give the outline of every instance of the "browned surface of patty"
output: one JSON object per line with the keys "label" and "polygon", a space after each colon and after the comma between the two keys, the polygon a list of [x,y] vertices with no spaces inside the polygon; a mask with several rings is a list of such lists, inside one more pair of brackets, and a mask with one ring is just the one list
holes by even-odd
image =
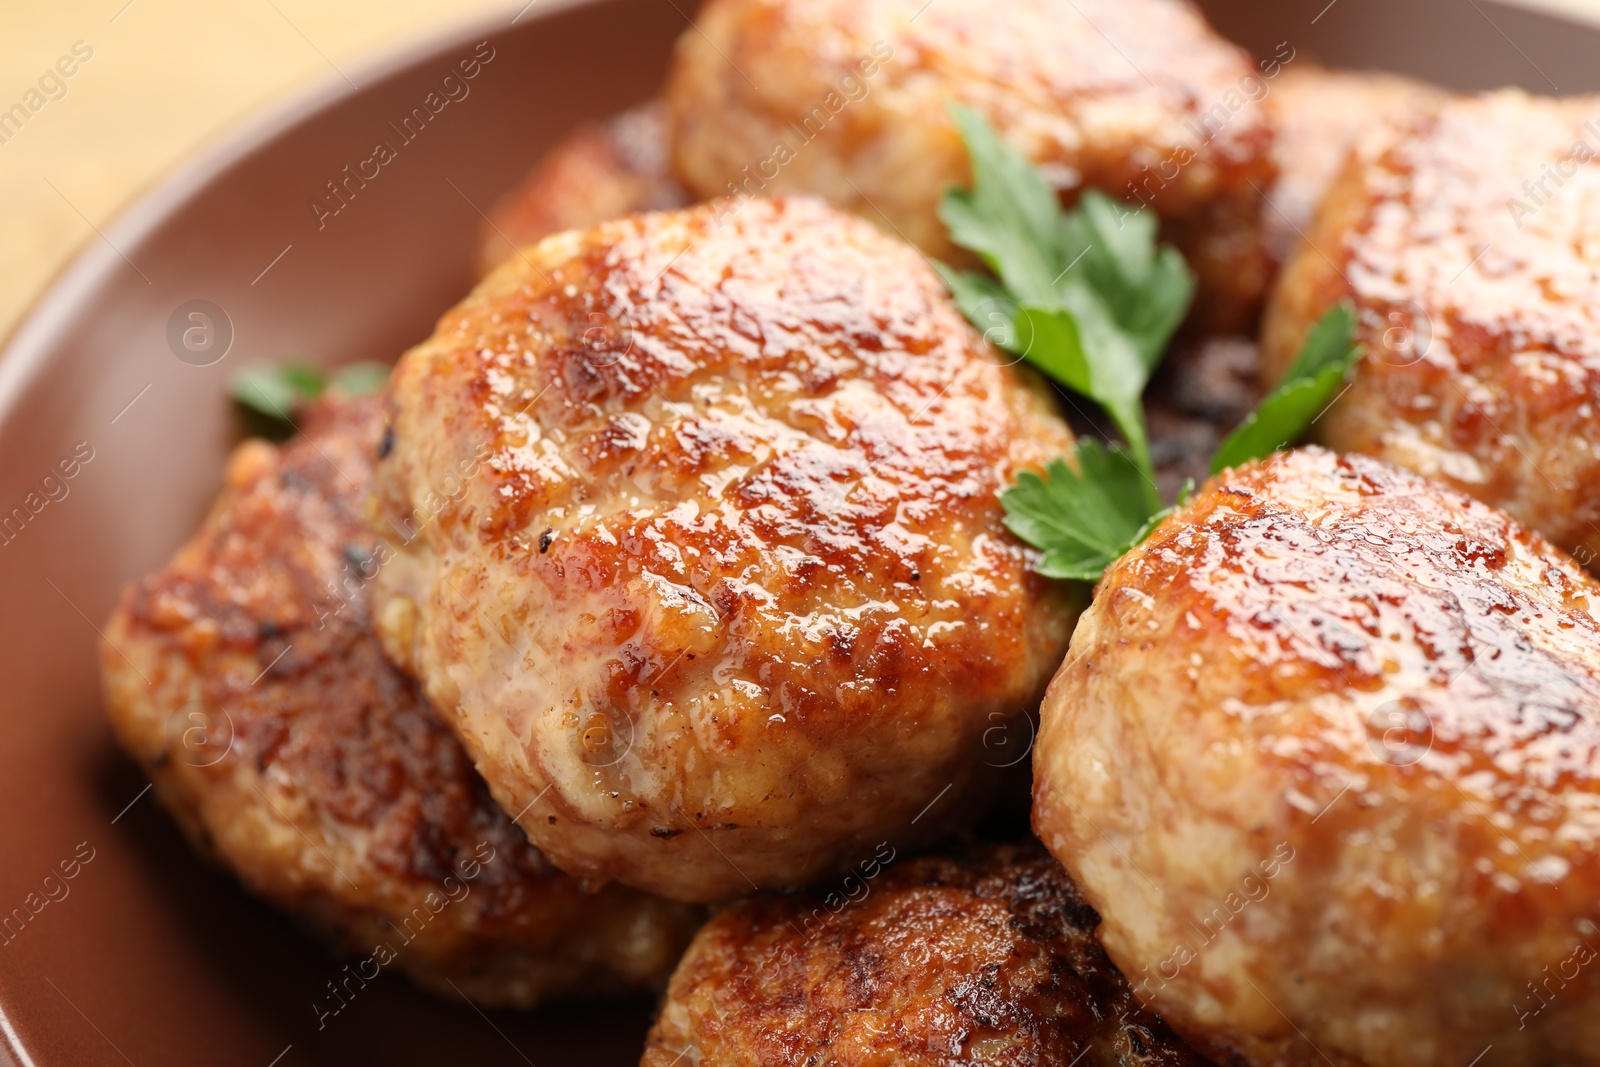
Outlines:
{"label": "browned surface of patty", "polygon": [[956,102],[976,109],[1010,142],[1043,168],[1069,202],[1087,187],[1151,204],[1200,276],[1201,290],[1191,321],[1205,328],[1240,328],[1250,324],[1269,280],[1270,263],[1261,241],[1261,195],[1274,178],[1272,117],[1250,95],[1262,72],[1244,52],[1213,33],[1196,7],[1182,0],[937,0],[712,0],[682,36],[664,95],[674,124],[673,153],[679,177],[699,197],[807,192],[851,210],[944,260],[956,256],[936,211],[945,190],[970,182],[967,154],[947,110]]}
{"label": "browned surface of patty", "polygon": [[699,920],[700,912],[616,887],[587,886],[555,869],[497,807],[456,739],[436,720],[413,684],[387,664],[368,628],[367,585],[386,553],[363,519],[362,507],[382,429],[382,401],[377,398],[322,401],[303,415],[304,436],[280,448],[255,439],[240,446],[228,464],[226,489],[203,526],[167,567],[129,588],[107,627],[103,663],[109,713],[120,742],[150,774],[158,796],[202,851],[236,873],[250,889],[307,922],[346,952],[387,966],[385,946],[420,984],[454,995],[448,982],[482,1003],[527,1006],[549,997],[613,993],[662,980]]}
{"label": "browned surface of patty", "polygon": [[1318,66],[1308,59],[1298,59],[1271,83],[1266,103],[1278,126],[1274,152],[1280,175],[1270,191],[1264,221],[1266,243],[1278,261],[1285,263],[1312,222],[1322,199],[1338,175],[1352,147],[1369,131],[1403,119],[1410,112],[1437,102],[1446,94],[1435,86],[1383,71],[1329,69]]}
{"label": "browned surface of patty", "polygon": [[551,148],[518,186],[505,195],[492,211],[481,233],[480,274],[486,274],[523,246],[534,244],[544,237],[568,229],[586,228],[607,220],[642,211],[662,210],[684,206],[692,200],[671,172],[665,111],[659,101],[652,100],[599,122],[584,125]]}
{"label": "browned surface of patty", "polygon": [[1094,937],[1099,919],[1055,860],[1033,843],[1023,846],[987,846],[909,860],[879,871],[880,852],[831,893],[755,899],[731,906],[704,928],[680,964],[647,1044],[641,1067],[693,1064],[702,1067],[890,1067],[978,1063],[1009,1067],[1205,1064],[1159,1018],[1141,1007]]}
{"label": "browned surface of patty", "polygon": [[559,866],[682,899],[718,900],[823,879],[880,839],[911,848],[977,816],[994,778],[982,737],[1031,708],[1063,653],[1076,609],[1069,593],[1031,571],[1038,554],[1006,531],[996,493],[1019,468],[1039,466],[1071,447],[1071,435],[1032,375],[1008,366],[961,316],[923,258],[901,242],[812,198],[783,197],[644,215],[554,236],[504,264],[399,363],[390,392],[396,446],[376,472],[385,527],[399,554],[374,582],[380,632],[397,661],[411,664],[508,809]]}
{"label": "browned surface of patty", "polygon": [[1600,246],[1600,120],[1600,97],[1549,100],[1510,90],[1452,100],[1366,142],[1330,192],[1303,247],[1280,278],[1263,331],[1263,365],[1269,380],[1282,375],[1316,317],[1341,298],[1352,298],[1359,312],[1359,338],[1369,348],[1350,389],[1317,424],[1317,439],[1336,449],[1370,454],[1455,486],[1509,513],[1593,567],[1600,546]]}
{"label": "browned surface of patty", "polygon": [[1258,1064],[1387,1067],[1600,1063],[1600,620],[1600,585],[1540,536],[1465,495],[1368,457],[1307,448],[1226,471],[1106,573],[1045,699],[1035,757],[1035,828],[1103,917],[1102,942],[1143,998],[1196,1044]]}

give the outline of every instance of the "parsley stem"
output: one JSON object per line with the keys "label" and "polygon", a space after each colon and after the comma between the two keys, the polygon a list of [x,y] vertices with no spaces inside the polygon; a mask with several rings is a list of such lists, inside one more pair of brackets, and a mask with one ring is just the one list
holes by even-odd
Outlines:
{"label": "parsley stem", "polygon": [[1125,439],[1129,452],[1140,472],[1143,494],[1152,514],[1162,508],[1157,484],[1141,400],[1136,398],[1129,402],[1104,402],[1105,409]]}

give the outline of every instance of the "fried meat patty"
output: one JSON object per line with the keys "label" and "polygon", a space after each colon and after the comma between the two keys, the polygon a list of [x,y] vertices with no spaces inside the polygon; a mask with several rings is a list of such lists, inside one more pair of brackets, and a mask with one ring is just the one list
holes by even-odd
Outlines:
{"label": "fried meat patty", "polygon": [[370,631],[367,589],[385,554],[361,510],[383,424],[381,400],[325,400],[304,416],[305,436],[280,448],[256,439],[239,446],[228,465],[225,490],[202,527],[165,568],[129,588],[108,625],[102,658],[109,713],[119,741],[146,768],[158,797],[201,851],[231,871],[252,891],[301,919],[368,967],[399,966],[425,987],[489,1004],[526,1007],[547,998],[616,993],[662,981],[701,918],[699,910],[620,888],[585,884],[555,869],[497,807],[456,739],[431,713],[415,686],[387,663]]}
{"label": "fried meat patty", "polygon": [[1364,144],[1328,195],[1304,246],[1286,268],[1271,301],[1263,332],[1263,368],[1270,381],[1284,374],[1315,318],[1340,299],[1352,299],[1359,313],[1358,339],[1368,348],[1350,389],[1316,425],[1319,441],[1335,449],[1369,454],[1453,485],[1510,514],[1593,567],[1600,549],[1600,161],[1600,98],[1546,99],[1512,90],[1448,101]]}
{"label": "fried meat patty", "polygon": [[1318,207],[1342,168],[1351,149],[1365,134],[1444,98],[1442,89],[1389,72],[1329,69],[1303,60],[1285,68],[1271,84],[1266,101],[1277,127],[1274,155],[1279,169],[1264,216],[1265,238],[1276,260],[1286,262],[1313,221]]}
{"label": "fried meat patty", "polygon": [[1540,536],[1468,496],[1370,458],[1307,448],[1226,471],[1106,573],[1046,699],[1035,757],[1035,828],[1103,918],[1102,943],[1141,997],[1198,1047],[1258,1065],[1488,1065],[1600,1063],[1600,936],[1600,585]]}
{"label": "fried meat patty", "polygon": [[673,126],[673,154],[680,180],[698,197],[808,192],[855,212],[943,260],[957,255],[936,212],[945,190],[970,182],[967,154],[948,111],[953,103],[975,108],[1008,140],[1044,169],[1068,202],[1087,187],[1151,205],[1201,278],[1196,321],[1215,328],[1249,323],[1269,280],[1269,262],[1260,240],[1261,195],[1274,177],[1271,116],[1248,95],[1259,71],[1244,52],[1218,37],[1186,0],[938,0],[711,0],[680,39],[665,95]]}
{"label": "fried meat patty", "polygon": [[480,272],[485,275],[520,248],[563,230],[585,228],[628,214],[681,207],[692,200],[671,172],[665,111],[659,101],[650,101],[600,122],[585,125],[550,149],[519,186],[507,194],[492,211],[481,233]]}
{"label": "fried meat patty", "polygon": [[[667,131],[660,103],[652,101],[578,132],[552,149],[518,189],[509,194],[484,228],[481,267],[485,274],[509,257],[513,248],[527,246],[561,230],[585,228],[630,214],[685,205],[692,199],[667,172]],[[1163,498],[1173,498],[1188,479],[1204,481],[1214,448],[1260,401],[1255,341],[1240,335],[1222,335],[1180,336],[1145,396],[1151,442]],[[1115,428],[1088,405],[1072,404],[1084,427],[1101,436],[1115,437]],[[1278,190],[1283,191],[1288,178],[1279,180]],[[1322,121],[1320,114],[1306,125]]]}
{"label": "fried meat patty", "polygon": [[1093,936],[1099,919],[1061,868],[1037,844],[978,847],[914,859],[880,870],[890,852],[876,851],[831,892],[752,899],[729,907],[703,929],[678,967],[647,1045],[641,1067],[667,1067],[680,1062],[706,1067],[760,1067],[825,1063],[839,1067],[931,1067],[967,1063],[1027,1067],[1075,1064],[1084,1067],[1205,1064],[1158,1017],[1142,1007]]}
{"label": "fried meat patty", "polygon": [[395,447],[376,472],[383,530],[398,557],[375,578],[379,630],[391,655],[412,670],[473,755],[501,803],[562,868],[687,900],[714,900],[826,878],[880,839],[908,848],[976,817],[995,770],[984,761],[983,734],[1033,707],[1063,653],[1076,612],[1071,595],[1031,571],[1038,554],[1005,531],[996,493],[1020,467],[1037,466],[1071,447],[1071,435],[1039,383],[988,347],[953,306],[935,274],[913,249],[812,198],[775,198],[644,215],[550,238],[500,268],[398,364],[390,394]]}

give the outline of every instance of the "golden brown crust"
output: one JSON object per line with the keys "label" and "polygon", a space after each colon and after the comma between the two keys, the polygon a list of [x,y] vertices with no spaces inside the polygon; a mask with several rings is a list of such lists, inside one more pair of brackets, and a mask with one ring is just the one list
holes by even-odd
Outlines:
{"label": "golden brown crust", "polygon": [[1402,120],[1410,112],[1439,102],[1446,94],[1436,87],[1388,72],[1328,69],[1303,59],[1284,69],[1271,85],[1266,101],[1278,127],[1274,155],[1280,169],[1264,214],[1265,239],[1278,262],[1285,262],[1310,226],[1325,193],[1340,172],[1353,145],[1375,127]]}
{"label": "golden brown crust", "polygon": [[668,135],[665,112],[659,101],[652,100],[599,122],[583,126],[550,149],[517,187],[507,193],[492,211],[481,233],[479,269],[484,276],[519,249],[563,230],[585,228],[632,213],[677,208],[692,200],[672,172],[668,151]]}
{"label": "golden brown crust", "polygon": [[641,1067],[666,1067],[681,1062],[710,1067],[822,1064],[852,1067],[893,1064],[915,1067],[967,1063],[1022,1065],[1197,1065],[1206,1063],[1138,1002],[1094,938],[1098,918],[1060,867],[1037,845],[979,847],[906,861],[879,873],[891,851],[879,850],[833,893],[756,899],[729,907],[702,930],[674,974]]}
{"label": "golden brown crust", "polygon": [[325,400],[304,416],[305,436],[279,449],[260,440],[242,444],[229,464],[226,490],[202,528],[167,567],[131,587],[108,625],[103,660],[109,712],[120,741],[148,770],[160,798],[200,847],[262,896],[304,919],[366,965],[386,966],[389,951],[421,983],[453,996],[451,985],[484,1003],[528,1006],[547,997],[618,992],[662,979],[699,919],[697,911],[616,887],[585,886],[555,869],[495,805],[460,745],[433,716],[413,684],[387,664],[369,630],[368,583],[387,557],[360,514],[382,428],[382,402]]}
{"label": "golden brown crust", "polygon": [[1359,337],[1369,348],[1351,389],[1317,424],[1318,440],[1340,450],[1367,453],[1449,483],[1506,511],[1593,567],[1600,544],[1600,407],[1600,283],[1591,233],[1600,222],[1600,161],[1584,158],[1600,150],[1600,97],[1554,100],[1509,91],[1450,101],[1364,144],[1327,197],[1306,246],[1289,264],[1273,297],[1263,335],[1263,360],[1268,377],[1281,376],[1315,318],[1340,298],[1351,297],[1359,312]]}
{"label": "golden brown crust", "polygon": [[1470,498],[1369,458],[1305,449],[1226,472],[1107,573],[1045,701],[1035,763],[1035,827],[1103,915],[1102,941],[1143,997],[1195,1043],[1260,1064],[1465,1064],[1491,1044],[1502,1063],[1600,1063],[1600,982],[1582,964],[1600,944],[1600,622],[1600,586],[1540,537]]}
{"label": "golden brown crust", "polygon": [[1030,570],[1036,555],[1004,530],[996,492],[1019,467],[1041,464],[1070,447],[1071,436],[1042,392],[980,340],[919,255],[865,223],[809,199],[782,198],[638,217],[552,238],[499,270],[399,364],[391,393],[396,450],[379,468],[382,523],[400,558],[379,575],[380,632],[465,740],[503,805],[563,868],[693,900],[808,883],[886,836],[902,847],[976,816],[992,773],[981,748],[984,731],[1030,707],[1062,654],[1075,612],[1066,595]]}
{"label": "golden brown crust", "polygon": [[1260,303],[1270,266],[1260,241],[1260,196],[1274,178],[1271,117],[1247,95],[1259,72],[1243,52],[1216,36],[1193,6],[1181,0],[938,0],[713,0],[681,38],[665,96],[675,129],[674,160],[685,186],[701,197],[808,191],[859,214],[943,260],[955,257],[936,209],[946,189],[969,182],[967,156],[947,111],[952,102],[974,107],[1051,176],[1069,201],[1087,187],[1151,204],[1202,277],[1194,319],[1213,328],[1245,326]]}

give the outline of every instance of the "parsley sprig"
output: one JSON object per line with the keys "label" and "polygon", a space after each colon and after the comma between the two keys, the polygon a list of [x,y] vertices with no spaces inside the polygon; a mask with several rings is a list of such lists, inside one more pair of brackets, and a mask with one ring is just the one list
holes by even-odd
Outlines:
{"label": "parsley sprig", "polygon": [[[1154,475],[1141,396],[1194,296],[1195,277],[1175,248],[1157,244],[1157,218],[1147,210],[1128,207],[1097,191],[1088,191],[1072,211],[1062,211],[1057,193],[1027,158],[1004,143],[978,113],[960,107],[951,111],[970,153],[973,187],[947,192],[939,211],[954,243],[978,255],[992,273],[962,272],[940,265],[941,273],[961,311],[995,344],[1105,408],[1127,446],[1080,438],[1071,457],[1049,462],[1044,476],[1025,470],[1000,494],[1009,530],[1044,552],[1036,568],[1046,576],[1093,581],[1116,559],[1143,540],[1176,506],[1162,508]],[[1342,386],[1361,351],[1352,341],[1355,312],[1343,302],[1318,321],[1286,378],[1223,442],[1212,460],[1212,473],[1277,450],[1299,438]],[[1177,504],[1185,502],[1192,486],[1185,486]]]}
{"label": "parsley sprig", "polygon": [[1059,457],[1046,466],[1047,480],[1032,471],[1020,471],[1014,484],[1001,493],[1007,527],[1024,540],[1045,551],[1035,570],[1051,578],[1096,581],[1104,569],[1140,541],[1173,509],[1167,508],[1152,513],[1141,487],[1143,479],[1134,459],[1120,448],[1105,448],[1093,437],[1079,440],[1075,454],[1077,471]]}
{"label": "parsley sprig", "polygon": [[974,187],[947,192],[939,210],[954,243],[979,255],[994,275],[941,269],[959,307],[1000,347],[1021,356],[1050,377],[1101,405],[1120,431],[1143,482],[1142,494],[1153,510],[1158,500],[1141,396],[1194,295],[1195,278],[1175,248],[1156,245],[1156,217],[1145,211],[1131,211],[1101,192],[1089,191],[1075,210],[1063,213],[1057,192],[1021,153],[1003,143],[983,118],[967,108],[951,112],[969,148]]}
{"label": "parsley sprig", "polygon": [[377,391],[387,382],[390,370],[388,365],[376,362],[360,361],[328,369],[304,362],[258,365],[243,368],[229,382],[231,399],[245,408],[272,419],[287,420],[296,409],[316,399],[331,387],[353,397]]}
{"label": "parsley sprig", "polygon": [[331,388],[349,397],[357,397],[378,391],[386,385],[391,367],[375,361],[359,361],[327,369],[300,360],[281,363],[247,366],[238,371],[229,382],[229,394],[242,411],[245,432],[275,440],[285,439],[294,432],[295,413]]}

